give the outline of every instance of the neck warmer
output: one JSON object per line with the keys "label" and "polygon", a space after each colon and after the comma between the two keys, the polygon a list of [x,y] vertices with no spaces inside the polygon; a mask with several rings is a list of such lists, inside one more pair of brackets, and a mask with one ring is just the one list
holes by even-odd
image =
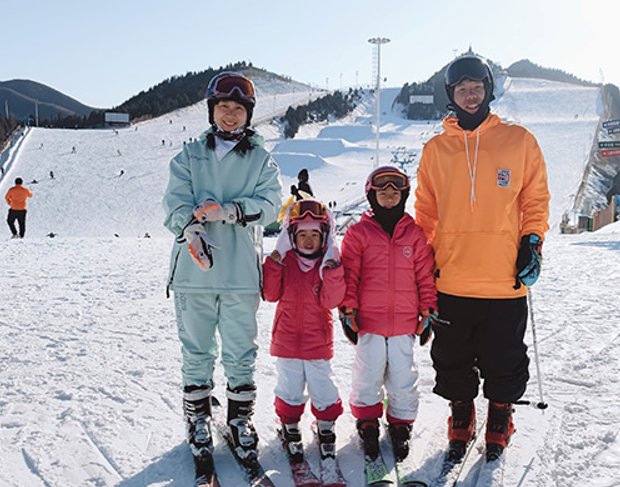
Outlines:
{"label": "neck warmer", "polygon": [[392,238],[394,229],[399,220],[403,217],[405,204],[409,194],[409,188],[401,192],[401,200],[398,205],[393,208],[389,209],[384,208],[379,205],[376,198],[376,190],[371,189],[367,196],[368,200],[373,211],[373,217]]}

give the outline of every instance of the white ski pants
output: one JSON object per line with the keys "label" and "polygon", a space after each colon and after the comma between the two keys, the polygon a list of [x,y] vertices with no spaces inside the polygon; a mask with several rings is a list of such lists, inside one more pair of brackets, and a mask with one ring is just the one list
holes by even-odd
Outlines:
{"label": "white ski pants", "polygon": [[293,406],[305,404],[307,399],[304,393],[307,384],[308,392],[313,406],[319,410],[324,410],[338,402],[339,396],[338,390],[334,383],[330,360],[310,360],[292,359],[277,357],[276,362],[276,367],[278,379],[274,394],[288,404]]}
{"label": "white ski pants", "polygon": [[384,388],[387,395],[387,412],[388,418],[409,421],[415,420],[417,416],[419,400],[418,381],[418,372],[414,360],[413,351],[415,339],[411,334],[389,337],[372,334],[361,334],[358,340],[353,367],[351,391],[349,401],[354,415],[359,419],[369,419],[377,416],[377,411],[381,414],[381,407],[384,397]]}

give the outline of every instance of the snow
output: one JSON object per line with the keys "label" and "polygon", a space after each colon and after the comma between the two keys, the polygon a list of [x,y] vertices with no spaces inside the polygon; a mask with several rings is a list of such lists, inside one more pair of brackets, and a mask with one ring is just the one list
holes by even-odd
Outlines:
{"label": "snow", "polygon": [[[0,185],[2,195],[19,175],[35,193],[29,205],[27,239],[11,241],[5,225],[0,230],[6,240],[0,242],[0,333],[5,353],[0,358],[0,486],[167,486],[192,484],[191,454],[185,444],[181,407],[180,352],[172,302],[164,296],[171,237],[162,227],[161,198],[167,182],[167,163],[189,137],[196,137],[204,127],[206,116],[204,103],[117,131],[31,129],[23,139]],[[620,326],[617,280],[620,270],[620,229],[618,222],[592,234],[560,235],[553,227],[544,246],[545,260],[541,280],[531,289],[546,411],[519,405],[515,417],[517,431],[506,454],[504,486],[617,486],[620,467],[620,406]],[[509,80],[504,97],[496,103],[496,110],[528,126],[537,137],[547,159],[554,223],[570,207],[596,127],[596,90],[537,80]],[[353,114],[337,122],[301,127],[299,140],[281,141],[277,127],[266,122],[258,128],[271,148],[284,146],[279,158],[285,189],[294,182],[302,160],[309,163],[311,185],[319,197],[343,208],[360,199],[375,153],[372,103],[367,99]],[[285,458],[275,435],[273,406],[274,366],[268,353],[274,304],[262,303],[258,312],[260,350],[257,365],[258,395],[255,422],[260,436],[261,458],[279,486],[291,486]],[[420,372],[421,405],[412,443],[414,460],[428,467],[446,444],[447,402],[432,393],[434,377],[428,347],[416,346],[415,353]],[[380,164],[388,162],[395,147],[404,146],[416,155],[440,127],[435,123],[405,121],[388,111],[397,89],[384,91]],[[353,419],[347,410],[337,423],[339,463],[350,486],[363,486],[362,461]],[[336,381],[345,404],[349,393],[353,350],[336,325],[334,369]],[[215,453],[225,486],[244,486],[243,479],[219,440]],[[267,118],[273,101],[293,97],[281,87],[271,92],[264,84],[255,116]],[[317,469],[318,451],[312,440],[309,410],[301,423],[310,463]],[[526,335],[532,361],[527,400],[539,401],[531,328]],[[225,382],[220,366],[216,368],[216,395],[223,399]],[[477,399],[479,425],[485,416],[486,400]],[[475,474],[464,475],[463,487],[473,486]],[[266,238],[265,251],[271,251],[276,239]],[[297,97],[310,96],[296,88]]]}

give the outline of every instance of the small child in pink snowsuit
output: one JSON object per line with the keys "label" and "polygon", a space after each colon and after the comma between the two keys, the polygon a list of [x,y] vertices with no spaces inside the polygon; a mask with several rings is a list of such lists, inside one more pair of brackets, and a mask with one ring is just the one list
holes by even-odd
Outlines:
{"label": "small child in pink snowsuit", "polygon": [[413,351],[416,334],[421,334],[429,324],[437,302],[434,280],[434,263],[432,251],[422,230],[404,209],[410,189],[408,176],[396,168],[386,166],[374,170],[366,180],[366,194],[372,209],[363,214],[359,222],[348,228],[342,243],[342,262],[345,269],[346,295],[339,310],[345,333],[356,346],[349,403],[363,444],[366,457],[374,460],[379,454],[379,420],[383,415],[384,390],[387,394],[387,421],[396,459],[403,460],[408,454],[412,425],[417,416],[419,398],[418,377]]}
{"label": "small child in pink snowsuit", "polygon": [[295,202],[289,209],[283,221],[283,226],[274,251],[263,263],[263,298],[270,302],[278,302],[275,315],[270,353],[275,357],[278,379],[275,391],[275,411],[281,423],[280,435],[292,463],[299,464],[303,462],[302,439],[298,424],[303,413],[306,400],[304,392],[307,387],[311,403],[311,411],[316,418],[322,459],[328,457],[335,459],[335,421],[343,412],[342,402],[333,380],[330,360],[333,355],[333,326],[332,311],[343,299],[345,290],[344,271],[338,260],[338,251],[335,239],[333,219],[324,205],[315,199],[306,199]]}

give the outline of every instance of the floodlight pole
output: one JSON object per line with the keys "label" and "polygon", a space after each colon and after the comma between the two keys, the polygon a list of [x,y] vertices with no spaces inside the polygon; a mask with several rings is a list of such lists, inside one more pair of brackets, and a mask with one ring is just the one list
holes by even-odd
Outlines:
{"label": "floodlight pole", "polygon": [[377,168],[379,164],[379,155],[380,133],[380,92],[381,76],[380,72],[381,60],[381,45],[390,42],[390,39],[383,37],[368,38],[368,42],[376,46],[377,52],[376,75],[375,91],[376,103],[375,121],[376,127],[376,153],[373,165],[374,168]]}

